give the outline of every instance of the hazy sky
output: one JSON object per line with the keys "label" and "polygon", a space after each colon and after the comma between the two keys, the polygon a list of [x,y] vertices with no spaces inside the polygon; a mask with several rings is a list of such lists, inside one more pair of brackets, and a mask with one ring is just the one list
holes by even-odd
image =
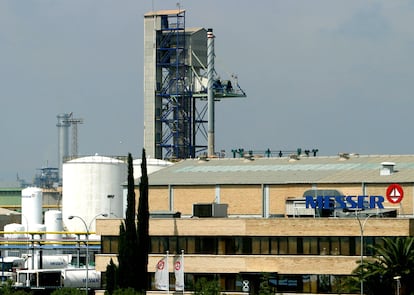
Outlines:
{"label": "hazy sky", "polygon": [[[319,155],[335,155],[340,152],[367,154],[412,154],[414,150],[414,135],[412,131],[414,106],[414,1],[306,0],[225,0],[187,0],[179,2],[186,11],[186,27],[213,27],[215,33],[216,67],[222,79],[233,73],[238,75],[240,84],[247,94],[247,98],[222,101],[216,106],[216,150],[225,149],[230,156],[231,148],[289,150],[319,148]],[[57,165],[57,114],[74,112],[76,118],[84,118],[84,124],[79,126],[79,154],[125,155],[129,152],[140,158],[143,141],[143,14],[153,9],[175,9],[178,1],[108,0],[0,0],[0,97],[1,105],[0,128],[1,136],[0,181],[14,180],[17,175],[31,182],[37,168]]]}

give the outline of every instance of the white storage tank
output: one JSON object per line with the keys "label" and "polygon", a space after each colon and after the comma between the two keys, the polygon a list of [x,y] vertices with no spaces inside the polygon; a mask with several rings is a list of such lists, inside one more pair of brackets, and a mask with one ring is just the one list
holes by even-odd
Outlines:
{"label": "white storage tank", "polygon": [[27,227],[27,231],[31,231],[34,224],[41,224],[43,220],[42,219],[42,211],[43,193],[41,189],[36,187],[29,187],[22,190],[21,195],[21,202],[22,214],[21,223]]}
{"label": "white storage tank", "polygon": [[[162,160],[161,159],[147,158],[147,174],[150,174],[154,172],[162,169],[169,166],[173,165],[173,163],[168,161]],[[142,159],[134,159],[133,162],[134,175],[134,179],[140,178],[141,176],[141,167]]]}
{"label": "white storage tank", "polygon": [[28,268],[33,269],[64,269],[70,267],[70,264],[72,259],[72,255],[70,254],[47,255],[40,255],[39,251],[36,250],[36,253],[34,257],[34,261],[32,261],[32,256],[28,257],[26,264]]}
{"label": "white storage tank", "polygon": [[33,237],[35,239],[41,239],[46,231],[46,226],[43,224],[32,224],[34,225],[30,225],[29,227],[32,232],[38,233],[40,234],[34,234]]}
{"label": "white storage tank", "polygon": [[[167,167],[173,165],[173,163],[165,160],[151,158],[147,158],[147,174],[150,175],[150,174]],[[142,159],[134,159],[133,162],[134,175],[134,179],[137,179],[141,177],[141,167]],[[125,214],[127,205],[127,193],[128,191],[126,187],[125,187],[123,191],[123,201],[124,207],[122,213],[123,214],[117,217],[120,217],[125,218]],[[137,201],[138,203],[138,198],[139,196],[140,195],[136,196]]]}
{"label": "white storage tank", "polygon": [[[123,204],[122,184],[127,181],[127,167],[126,158],[120,159],[95,155],[96,156],[83,157],[63,163],[63,178],[62,213],[63,221],[69,231],[74,232],[86,231],[87,226],[90,232],[95,230],[95,219],[101,214],[105,214],[117,216],[122,216]],[[70,220],[69,216],[77,216]]]}
{"label": "white storage tank", "polygon": [[11,224],[6,224],[4,227],[4,232],[11,232],[9,233],[5,233],[4,236],[6,238],[11,238],[16,239],[21,238],[25,238],[25,233],[24,235],[25,230],[25,226],[21,224],[13,223]]}
{"label": "white storage tank", "polygon": [[85,286],[86,277],[88,277],[88,287],[90,288],[97,289],[101,288],[101,273],[94,269],[88,269],[88,275],[86,275],[86,269],[79,269],[69,268],[62,271],[62,275],[64,283],[65,288],[81,288]]}
{"label": "white storage tank", "polygon": [[[25,241],[27,241],[28,237],[24,234],[25,230],[25,226],[21,225],[23,224],[11,223],[13,224],[6,224],[4,227],[4,232],[10,232],[8,233],[4,233],[4,238],[9,239],[15,239]],[[20,250],[13,249],[11,250],[5,250],[3,256],[20,256],[21,254]],[[13,241],[9,241],[10,243],[8,244],[13,245]]]}
{"label": "white storage tank", "polygon": [[[63,232],[62,211],[58,210],[47,210],[44,215],[46,230],[48,232]],[[62,234],[48,234],[50,233],[46,234],[46,238],[49,240],[57,240],[62,239]]]}

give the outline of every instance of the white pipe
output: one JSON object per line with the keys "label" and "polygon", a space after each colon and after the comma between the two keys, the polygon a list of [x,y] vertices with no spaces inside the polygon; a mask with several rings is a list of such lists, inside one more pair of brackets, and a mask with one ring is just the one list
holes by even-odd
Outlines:
{"label": "white pipe", "polygon": [[207,90],[208,98],[208,156],[213,156],[215,152],[214,151],[215,148],[214,143],[215,123],[214,112],[215,114],[214,105],[214,93],[213,89],[214,77],[214,70],[215,72],[214,65],[214,37],[212,29],[208,29],[207,34],[207,70],[208,86]]}

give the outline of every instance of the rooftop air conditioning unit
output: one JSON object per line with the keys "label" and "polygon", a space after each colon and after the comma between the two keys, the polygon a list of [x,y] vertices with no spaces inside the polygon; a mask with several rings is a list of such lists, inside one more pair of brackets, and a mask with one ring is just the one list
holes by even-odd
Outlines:
{"label": "rooftop air conditioning unit", "polygon": [[196,217],[227,217],[227,212],[228,204],[208,203],[206,204],[193,204],[193,216]]}

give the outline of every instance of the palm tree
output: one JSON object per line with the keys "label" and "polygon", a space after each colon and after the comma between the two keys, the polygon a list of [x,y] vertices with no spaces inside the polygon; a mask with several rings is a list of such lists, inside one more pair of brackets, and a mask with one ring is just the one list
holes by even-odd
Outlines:
{"label": "palm tree", "polygon": [[371,247],[374,251],[374,256],[370,259],[366,259],[363,265],[360,265],[352,272],[357,275],[363,273],[362,278],[364,281],[365,290],[367,294],[391,294],[395,293],[397,283],[395,279],[398,275],[401,286],[399,295],[407,295],[414,291],[414,237],[398,237],[396,238],[382,238],[383,243]]}

